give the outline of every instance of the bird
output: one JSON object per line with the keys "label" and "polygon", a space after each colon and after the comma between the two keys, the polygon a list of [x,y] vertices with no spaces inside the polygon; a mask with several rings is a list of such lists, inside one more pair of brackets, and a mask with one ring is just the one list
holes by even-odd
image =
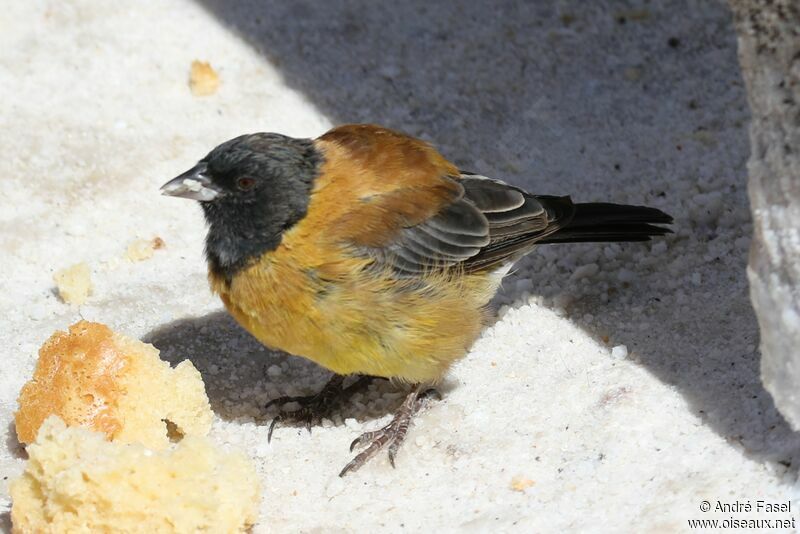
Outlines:
{"label": "bird", "polygon": [[408,392],[387,426],[355,438],[349,450],[361,450],[341,471],[340,477],[363,466],[381,450],[387,449],[391,465],[414,417],[453,363],[466,354],[489,319],[489,302],[514,263],[540,245],[585,242],[638,242],[670,233],[671,216],[653,207],[594,202],[576,204],[567,196],[536,195],[502,181],[459,169],[429,143],[394,130],[371,124],[346,124],[334,128],[315,139],[260,132],[236,137],[215,147],[192,168],[161,186],[162,194],[199,201],[208,227],[205,243],[209,285],[236,321],[265,346],[308,359],[333,372],[331,380],[315,395],[276,398],[268,405],[298,402],[302,408],[291,413],[281,410],[270,426],[268,440],[278,422],[303,422],[309,426],[374,377],[390,379]]}

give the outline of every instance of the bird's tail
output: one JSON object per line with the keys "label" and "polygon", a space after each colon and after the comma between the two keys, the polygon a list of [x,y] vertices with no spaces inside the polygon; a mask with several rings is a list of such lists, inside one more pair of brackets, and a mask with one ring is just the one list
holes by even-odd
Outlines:
{"label": "bird's tail", "polygon": [[[537,242],[536,244],[582,242],[623,242],[648,241],[652,237],[672,233],[670,229],[655,225],[662,224],[671,224],[673,220],[671,216],[655,208],[639,206],[604,203],[580,203],[574,205],[574,214],[567,224]],[[564,197],[535,197],[541,202],[546,205],[552,202],[565,201]]]}

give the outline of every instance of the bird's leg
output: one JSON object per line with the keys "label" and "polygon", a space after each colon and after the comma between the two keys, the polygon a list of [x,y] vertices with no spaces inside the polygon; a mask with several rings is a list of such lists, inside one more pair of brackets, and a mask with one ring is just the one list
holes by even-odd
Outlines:
{"label": "bird's leg", "polygon": [[265,406],[265,410],[274,405],[283,405],[294,402],[300,405],[298,410],[291,412],[281,411],[272,421],[268,433],[268,442],[271,441],[273,431],[278,423],[283,422],[303,423],[310,433],[312,425],[318,423],[321,419],[329,416],[335,408],[342,404],[342,402],[365,387],[374,377],[363,375],[358,376],[356,380],[345,388],[344,385],[345,375],[334,375],[322,389],[317,394],[305,396],[284,396],[271,400]]}
{"label": "bird's leg", "polygon": [[388,445],[388,454],[391,465],[395,467],[395,455],[405,439],[409,426],[414,416],[424,404],[426,399],[432,395],[441,400],[441,396],[437,390],[430,388],[424,388],[418,385],[408,394],[401,406],[397,409],[391,422],[379,430],[363,433],[351,443],[350,450],[352,451],[357,447],[365,447],[365,449],[346,465],[339,475],[341,477],[351,471],[357,470],[378,453],[382,449]]}

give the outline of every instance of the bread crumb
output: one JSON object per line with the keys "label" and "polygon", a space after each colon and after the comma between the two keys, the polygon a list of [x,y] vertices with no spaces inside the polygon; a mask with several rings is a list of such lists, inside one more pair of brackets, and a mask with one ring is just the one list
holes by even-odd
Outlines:
{"label": "bread crumb", "polygon": [[146,260],[152,257],[155,251],[165,247],[165,242],[160,237],[156,237],[150,240],[138,239],[130,243],[127,248],[126,256],[130,261],[135,262]]}
{"label": "bread crumb", "polygon": [[207,96],[212,95],[217,92],[220,84],[220,80],[218,75],[208,62],[203,62],[198,60],[194,60],[191,65],[189,82],[190,90],[194,96]]}
{"label": "bread crumb", "polygon": [[106,441],[103,434],[83,428],[69,428],[57,417],[51,416],[43,424],[35,442],[28,447],[29,460],[22,475],[9,485],[12,500],[11,519],[15,532],[227,532],[244,532],[256,521],[260,498],[260,489],[254,466],[242,453],[221,453],[206,437],[192,436],[163,451],[153,451],[140,444],[126,444]]}
{"label": "bread crumb", "polygon": [[63,302],[70,304],[81,304],[85,303],[92,291],[91,277],[89,267],[85,262],[81,262],[56,272],[53,278],[56,284],[59,296]]}
{"label": "bread crumb", "polygon": [[110,440],[141,443],[150,448],[163,449],[171,444],[165,420],[174,424],[178,433],[186,436],[207,434],[213,420],[201,375],[187,359],[174,368],[160,359],[158,350],[152,346],[114,332],[103,324],[81,321],[69,327],[69,332],[56,332],[41,347],[34,375],[23,387],[19,397],[15,421],[18,440],[30,444],[35,438],[40,426],[49,415],[57,415],[69,426],[84,426],[103,433]]}
{"label": "bread crumb", "polygon": [[524,492],[528,488],[534,485],[536,483],[532,480],[521,476],[517,476],[512,478],[511,485],[512,490],[520,492]]}

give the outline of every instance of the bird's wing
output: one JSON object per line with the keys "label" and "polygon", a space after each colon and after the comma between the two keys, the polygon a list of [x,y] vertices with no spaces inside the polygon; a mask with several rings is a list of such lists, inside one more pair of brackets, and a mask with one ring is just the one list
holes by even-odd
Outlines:
{"label": "bird's wing", "polygon": [[399,274],[416,275],[429,271],[458,265],[468,272],[489,270],[514,260],[530,249],[533,243],[560,228],[571,217],[571,202],[543,203],[536,198],[504,183],[480,176],[463,174],[455,181],[461,188],[462,194],[431,217],[413,226],[402,228],[390,244],[372,252],[380,261],[390,264]]}
{"label": "bird's wing", "polygon": [[466,271],[479,271],[494,268],[515,260],[530,250],[533,244],[558,231],[569,223],[575,212],[575,207],[569,197],[535,196],[498,180],[494,180],[478,175],[462,173],[460,183],[465,189],[464,200],[471,204],[485,216],[488,222],[489,243],[476,254],[463,263]]}
{"label": "bird's wing", "polygon": [[549,197],[544,201],[502,182],[475,175],[460,172],[427,144],[395,132],[372,126],[344,126],[336,129],[319,139],[328,157],[323,173],[327,182],[348,181],[348,187],[335,189],[348,191],[352,198],[342,199],[348,208],[335,207],[329,215],[326,235],[347,242],[361,254],[369,255],[377,264],[389,266],[399,275],[412,276],[454,266],[461,266],[467,271],[489,270],[514,259],[529,249],[535,241],[552,233],[568,222],[574,210],[568,198]]}
{"label": "bird's wing", "polygon": [[321,223],[314,228],[324,228],[325,239],[345,243],[382,265],[389,266],[399,275],[412,276],[457,265],[468,271],[488,270],[514,259],[528,250],[534,242],[554,232],[569,222],[575,208],[568,198],[536,197],[505,183],[469,173],[462,173],[426,143],[392,131],[369,125],[350,125],[337,128],[321,137],[318,142],[326,158],[320,182],[314,195],[318,201],[314,211]]}

